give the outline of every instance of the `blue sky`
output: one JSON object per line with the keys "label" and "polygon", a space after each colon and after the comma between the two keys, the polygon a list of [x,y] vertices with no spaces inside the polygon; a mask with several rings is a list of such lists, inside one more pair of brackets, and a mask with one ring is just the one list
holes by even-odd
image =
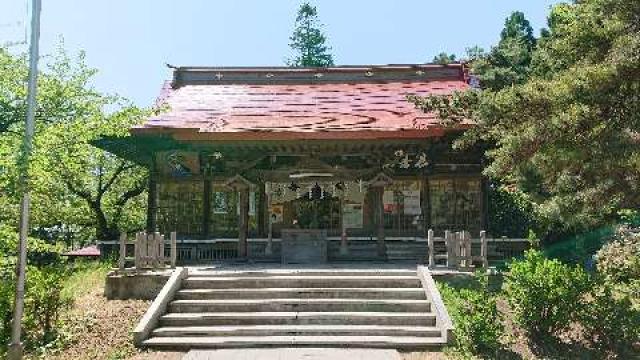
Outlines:
{"label": "blue sky", "polygon": [[[287,43],[300,0],[43,0],[41,49],[43,54],[52,53],[62,36],[67,50],[73,53],[81,49],[86,51],[89,65],[99,69],[94,86],[103,91],[123,95],[142,107],[151,105],[164,79],[170,78],[170,73],[164,64],[187,65],[283,65],[290,53]],[[546,25],[546,17],[551,5],[560,1],[544,0],[468,0],[446,1],[423,0],[314,0],[337,64],[421,63],[430,60],[441,51],[463,54],[466,47],[477,45],[487,48],[497,41],[505,17],[515,10],[523,11],[537,31]],[[0,0],[0,43],[24,40],[24,26],[18,23],[26,20],[26,0]]]}

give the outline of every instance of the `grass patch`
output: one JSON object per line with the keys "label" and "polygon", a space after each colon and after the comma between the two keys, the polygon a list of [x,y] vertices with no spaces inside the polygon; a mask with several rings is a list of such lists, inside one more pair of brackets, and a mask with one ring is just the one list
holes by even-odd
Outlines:
{"label": "grass patch", "polygon": [[111,268],[109,263],[105,262],[79,262],[74,265],[74,269],[72,273],[65,281],[62,293],[66,298],[76,299],[89,293],[97,288],[101,288],[104,283],[106,275]]}

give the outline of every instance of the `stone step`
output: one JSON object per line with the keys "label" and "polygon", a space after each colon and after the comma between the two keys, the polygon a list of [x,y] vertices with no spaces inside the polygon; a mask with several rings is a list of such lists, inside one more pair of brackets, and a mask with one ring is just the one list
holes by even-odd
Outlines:
{"label": "stone step", "polygon": [[421,326],[392,326],[370,325],[251,325],[247,326],[199,326],[165,327],[158,328],[152,332],[152,336],[159,337],[184,337],[207,336],[326,336],[412,336],[437,337],[441,336],[441,332],[437,327]]}
{"label": "stone step", "polygon": [[175,349],[208,348],[249,348],[281,346],[304,346],[366,348],[399,348],[403,349],[418,348],[437,348],[443,346],[443,340],[439,337],[406,337],[384,336],[299,336],[237,337],[153,337],[143,342],[143,345],[156,348]]}
{"label": "stone step", "polygon": [[255,270],[210,270],[204,269],[200,270],[196,269],[189,272],[189,278],[202,277],[259,277],[282,276],[412,276],[417,277],[417,270],[405,269],[331,269],[316,269],[311,268],[307,269],[287,269]]}
{"label": "stone step", "polygon": [[373,325],[426,326],[435,326],[436,322],[435,314],[430,312],[298,312],[222,312],[206,313],[170,313],[163,315],[160,319],[160,325],[164,327],[189,326],[249,325]]}
{"label": "stone step", "polygon": [[289,288],[312,287],[317,288],[336,287],[366,287],[389,288],[406,287],[415,288],[421,286],[419,279],[415,276],[310,276],[288,275],[278,275],[274,276],[228,277],[209,276],[211,277],[189,277],[183,281],[183,288],[188,289],[199,289],[246,288],[285,287]]}
{"label": "stone step", "polygon": [[204,299],[254,299],[277,298],[351,298],[376,299],[411,299],[422,300],[427,299],[423,288],[265,288],[249,289],[235,288],[233,289],[187,289],[179,290],[176,294],[175,300]]}
{"label": "stone step", "polygon": [[209,300],[176,300],[170,303],[170,312],[187,312],[191,313],[204,312],[257,312],[261,311],[272,312],[286,312],[290,311],[317,312],[347,311],[352,312],[430,312],[430,304],[428,300],[387,299],[294,299],[268,299]]}

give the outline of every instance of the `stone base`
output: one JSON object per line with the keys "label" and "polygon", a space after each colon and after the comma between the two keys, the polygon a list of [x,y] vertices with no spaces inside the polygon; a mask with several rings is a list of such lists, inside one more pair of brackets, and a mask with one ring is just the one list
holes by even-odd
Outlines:
{"label": "stone base", "polygon": [[318,264],[327,263],[328,258],[326,230],[288,229],[282,230],[281,255],[282,264]]}
{"label": "stone base", "polygon": [[130,273],[120,274],[116,272],[111,272],[106,276],[104,295],[109,300],[126,300],[130,299],[143,300],[154,300],[171,275],[171,270],[156,272]]}

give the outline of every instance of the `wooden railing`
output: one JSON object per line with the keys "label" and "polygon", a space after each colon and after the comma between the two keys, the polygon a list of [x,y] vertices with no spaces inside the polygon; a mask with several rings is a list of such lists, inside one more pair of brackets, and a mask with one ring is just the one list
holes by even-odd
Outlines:
{"label": "wooden railing", "polygon": [[[164,268],[169,264],[171,268],[175,268],[177,259],[177,247],[176,232],[171,232],[169,242],[165,242],[165,236],[158,233],[154,233],[138,232],[135,237],[135,241],[129,240],[126,233],[121,233],[119,243],[120,247],[119,256],[119,270],[125,270],[127,259],[132,259],[127,257],[127,245],[134,245],[134,254],[133,259],[135,270],[150,269],[160,269]],[[166,246],[169,245],[169,256],[166,256]]]}
{"label": "wooden railing", "polygon": [[[415,261],[419,263],[426,263],[432,268],[447,268],[463,270],[471,270],[501,263],[521,255],[529,246],[528,239],[513,239],[504,237],[488,238],[485,232],[481,232],[479,237],[472,238],[470,232],[446,232],[444,236],[434,236],[434,231],[429,231],[427,238],[386,238],[387,257],[389,261]],[[119,266],[121,270],[127,266],[142,269],[164,268],[168,264],[173,267],[177,264],[186,265],[208,264],[219,261],[233,261],[238,259],[237,239],[209,239],[205,240],[185,239],[176,242],[176,235],[172,232],[168,240],[159,234],[137,233],[134,239],[128,240],[126,234],[121,235],[120,241],[105,241],[100,245],[105,256],[118,251],[120,256]],[[329,238],[329,260],[377,260],[376,239],[369,237],[349,237],[348,254],[340,254],[340,238]],[[280,239],[274,239],[271,254],[266,253],[267,239],[248,239],[248,257],[265,261],[278,261],[280,257]]]}
{"label": "wooden railing", "polygon": [[[444,267],[452,269],[467,271],[476,268],[487,268],[489,263],[489,243],[496,244],[507,242],[527,243],[526,239],[488,238],[485,231],[481,231],[478,238],[472,238],[470,233],[467,231],[451,232],[446,230],[443,237],[436,237],[433,230],[429,230],[427,239],[428,245],[428,264],[430,268]],[[501,254],[503,258],[510,258],[517,255],[515,250],[513,254]]]}

